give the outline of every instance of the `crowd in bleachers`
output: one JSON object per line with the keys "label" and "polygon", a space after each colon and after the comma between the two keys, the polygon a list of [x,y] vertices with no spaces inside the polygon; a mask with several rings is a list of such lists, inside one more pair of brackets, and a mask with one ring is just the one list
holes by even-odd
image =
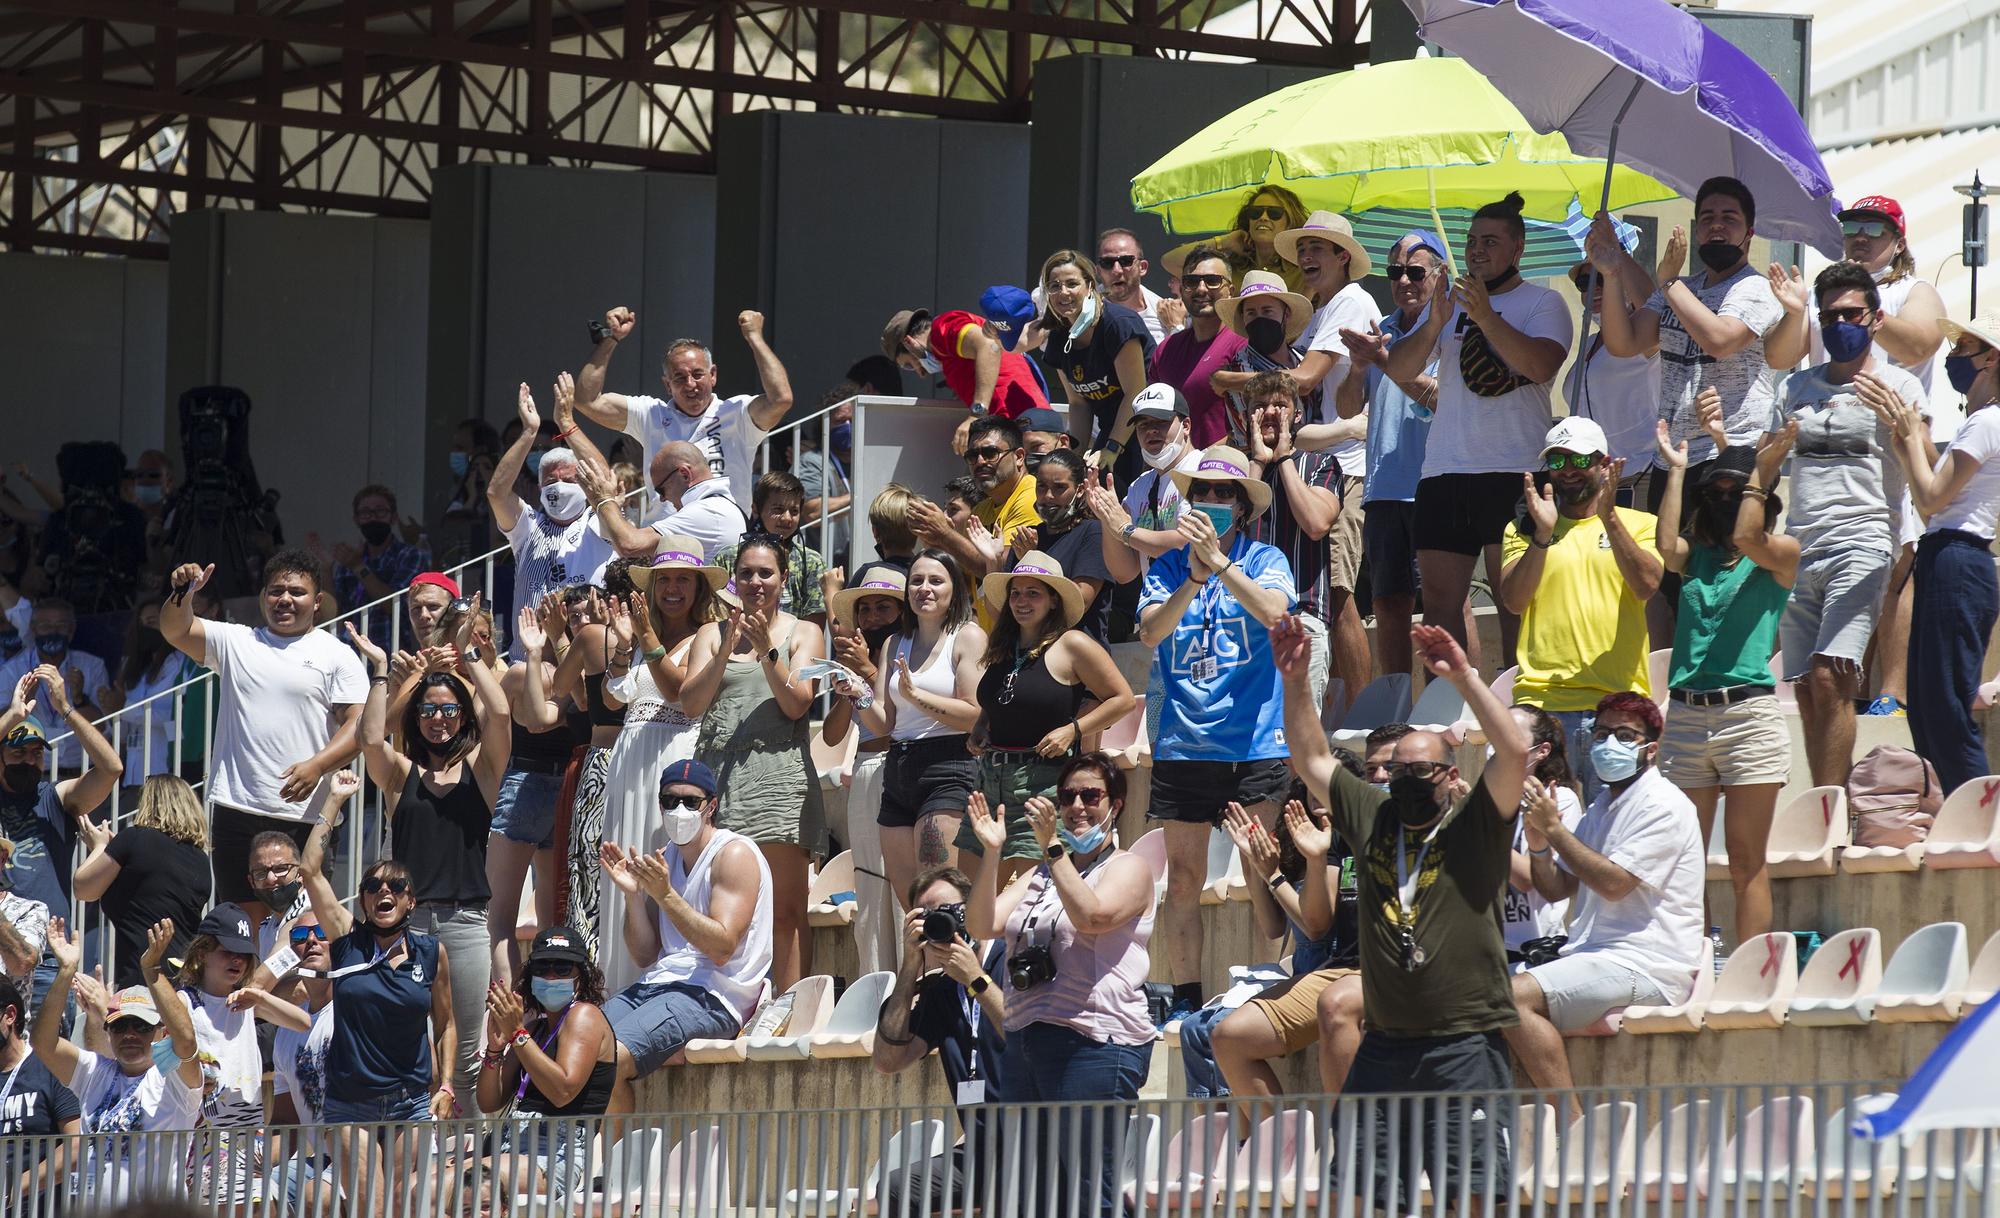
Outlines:
{"label": "crowd in bleachers", "polygon": [[[1756,202],[1738,181],[1714,178],[1665,265],[1641,266],[1601,216],[1571,277],[1589,325],[1581,350],[1561,290],[1523,280],[1520,197],[1480,208],[1459,256],[1419,229],[1375,265],[1344,219],[1267,188],[1245,200],[1237,232],[1169,255],[1174,294],[1154,296],[1137,237],[1120,229],[1048,258],[1033,289],[995,288],[980,307],[900,310],[828,405],[870,390],[886,364],[941,381],[968,410],[954,440],[966,476],[854,498],[851,403],[797,434],[788,464],[758,454],[796,403],[760,313],[741,314],[756,390],[726,397],[702,342],[672,343],[656,397],[606,390],[607,370],[637,318],[613,307],[545,398],[523,382],[506,435],[471,420],[454,437],[452,537],[493,530],[512,557],[491,598],[437,570],[426,531],[379,485],[353,496],[357,541],[266,547],[254,609],[211,596],[216,557],[154,544],[173,464],[147,453],[128,488],[146,562],[115,663],[81,650],[55,542],[0,547],[7,708],[0,720],[0,1071],[10,1070],[0,1135],[210,1129],[185,1182],[214,1203],[360,1187],[386,1199],[398,1145],[422,1121],[503,1112],[526,1163],[508,1189],[571,1193],[586,1147],[533,1117],[634,1112],[648,1076],[703,1061],[865,1051],[892,1074],[938,1058],[971,1142],[986,1102],[1137,1099],[1165,1029],[1195,1096],[1279,1094],[1283,1059],[1314,1045],[1327,1093],[1478,1092],[1573,1085],[1565,1036],[1779,1020],[1792,996],[1788,935],[1772,925],[1772,872],[1831,874],[1839,852],[1917,863],[1938,801],[1938,857],[1988,858],[1950,819],[1988,768],[1979,725],[1984,655],[1999,605],[1990,550],[2000,492],[2000,322],[1953,322],[1911,265],[1895,201],[1869,197],[1842,214],[1849,256],[1814,277],[1748,264]],[[1204,991],[1204,919],[1220,843],[1261,936],[1290,946],[1221,994]],[[1123,1137],[1076,1138],[1065,1114],[1020,1132],[1110,1213]],[[1505,1188],[1512,1161],[1426,1110],[1398,1135],[1449,1148],[1431,1187]],[[1892,758],[1850,782],[1861,714],[1907,716],[1922,792],[1899,804]],[[814,962],[816,894],[851,922],[861,971],[839,997]],[[1888,1017],[1909,990],[1801,987],[1806,1022]],[[128,1150],[62,1166],[90,1190],[159,1171]],[[61,510],[61,491],[29,479],[41,509],[0,485],[0,509],[23,537]],[[1800,733],[1823,831],[1782,807]],[[258,1131],[296,1120],[339,1144],[272,1150]],[[351,893],[330,878],[354,817],[367,825]],[[1735,893],[1726,937],[1704,908],[1711,865]],[[964,1143],[898,1194],[966,1176]],[[1389,1171],[1390,1121],[1373,1127],[1384,1190],[1414,1183]],[[321,1175],[336,1148],[369,1172],[337,1184]],[[1857,974],[1882,979],[1880,937],[1862,937]],[[1878,797],[1850,835],[1848,791]],[[1128,806],[1158,831],[1123,840]],[[3,1187],[43,1188],[45,1162]],[[1361,283],[1379,269],[1389,312]]]}

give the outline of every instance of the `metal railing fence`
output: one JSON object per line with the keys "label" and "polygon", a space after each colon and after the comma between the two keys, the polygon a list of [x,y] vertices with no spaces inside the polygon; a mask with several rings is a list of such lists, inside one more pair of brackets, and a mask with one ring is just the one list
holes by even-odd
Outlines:
{"label": "metal railing fence", "polygon": [[142,1195],[186,1198],[202,1213],[419,1218],[493,1215],[642,1218],[659,1215],[916,1218],[921,1215],[1130,1215],[1134,1218],[1355,1218],[1358,1214],[1734,1218],[2000,1214],[1994,1176],[1995,1129],[1936,1132],[1905,1142],[1851,1138],[1835,1117],[1858,1110],[1882,1091],[1863,1083],[1358,1097],[1312,1097],[738,1112],[299,1127],[254,1131],[133,1132],[0,1141],[0,1164],[20,1186],[0,1193],[0,1215],[46,1218]]}

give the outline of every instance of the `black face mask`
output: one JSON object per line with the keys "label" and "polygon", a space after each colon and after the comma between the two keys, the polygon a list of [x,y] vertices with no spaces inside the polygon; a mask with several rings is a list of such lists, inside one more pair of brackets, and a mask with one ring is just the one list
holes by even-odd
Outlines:
{"label": "black face mask", "polygon": [[1485,288],[1490,292],[1498,291],[1518,277],[1518,268],[1510,267],[1498,276],[1484,281]]}
{"label": "black face mask", "polygon": [[361,534],[366,542],[371,546],[382,545],[390,536],[393,527],[390,523],[381,521],[370,521],[362,523],[359,527]]}
{"label": "black face mask", "polygon": [[1258,317],[1245,323],[1244,333],[1249,346],[1260,354],[1272,358],[1285,344],[1284,323],[1274,318]]}
{"label": "black face mask", "polygon": [[896,633],[898,626],[894,621],[884,626],[865,629],[861,632],[871,654],[877,653],[890,636]]}
{"label": "black face mask", "polygon": [[38,766],[26,763],[4,765],[0,770],[0,779],[11,790],[18,793],[24,793],[35,790],[39,783],[42,771]]}
{"label": "black face mask", "polygon": [[1733,267],[1744,258],[1744,249],[1728,241],[1702,242],[1697,249],[1697,254],[1701,262],[1711,270],[1719,273]]}
{"label": "black face mask", "polygon": [[269,889],[260,891],[259,895],[275,916],[282,917],[290,910],[302,889],[302,884],[299,880],[279,884]]}
{"label": "black face mask", "polygon": [[1433,819],[1439,810],[1436,799],[1437,784],[1432,780],[1405,775],[1389,781],[1389,793],[1395,805],[1398,817],[1407,825],[1421,825]]}

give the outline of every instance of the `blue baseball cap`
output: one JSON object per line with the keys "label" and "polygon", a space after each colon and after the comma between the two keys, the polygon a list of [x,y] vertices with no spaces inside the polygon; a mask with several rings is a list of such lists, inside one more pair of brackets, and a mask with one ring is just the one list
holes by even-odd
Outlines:
{"label": "blue baseball cap", "polygon": [[1405,233],[1394,245],[1403,245],[1414,240],[1417,248],[1427,248],[1441,261],[1445,261],[1447,257],[1443,244],[1430,230],[1414,229]]}
{"label": "blue baseball cap", "polygon": [[707,795],[713,796],[717,790],[716,780],[710,767],[701,761],[690,759],[671,763],[661,772],[660,785],[662,792],[670,785],[682,784],[695,786]]}
{"label": "blue baseball cap", "polygon": [[11,729],[2,743],[8,747],[23,748],[39,744],[46,745],[48,738],[47,730],[33,715],[24,718]]}
{"label": "blue baseball cap", "polygon": [[995,285],[987,289],[980,297],[980,308],[987,321],[992,324],[1004,348],[1011,351],[1016,347],[1024,327],[1035,318],[1038,312],[1031,294],[1022,288],[1006,285]]}

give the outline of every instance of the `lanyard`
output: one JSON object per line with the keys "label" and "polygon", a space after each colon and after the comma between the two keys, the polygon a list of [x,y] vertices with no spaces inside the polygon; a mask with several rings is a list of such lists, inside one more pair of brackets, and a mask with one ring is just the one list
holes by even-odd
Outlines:
{"label": "lanyard", "polygon": [[24,1054],[22,1059],[8,1075],[4,1087],[0,1087],[0,1112],[4,1112],[4,1107],[14,1088],[19,1072],[26,1062],[32,1055],[32,1051]]}
{"label": "lanyard", "polygon": [[969,1078],[976,1079],[981,1077],[979,1057],[979,1028],[983,1012],[980,1001],[960,986],[960,1000],[965,1016],[970,1034],[969,1049],[967,1055]]}
{"label": "lanyard", "polygon": [[333,980],[371,970],[393,955],[398,947],[405,945],[407,934],[399,934],[397,938],[385,947],[378,947],[374,956],[367,962],[343,967],[322,973],[317,973],[310,970],[297,970],[296,976],[313,977],[329,980]]}
{"label": "lanyard", "polygon": [[1437,828],[1427,835],[1421,844],[1414,869],[1409,867],[1406,855],[1405,829],[1399,821],[1397,828],[1397,859],[1399,918],[1406,926],[1414,924],[1416,890],[1421,877],[1424,862],[1436,836]]}
{"label": "lanyard", "polygon": [[[574,1006],[573,1002],[556,1020],[546,1040],[540,1042],[539,1047],[544,1054],[548,1055],[551,1047],[556,1043],[563,1023]],[[517,1055],[517,1062],[520,1068],[520,1078],[515,1098],[517,1102],[524,1099],[530,1083],[530,1078],[524,1063],[519,1063]]]}

